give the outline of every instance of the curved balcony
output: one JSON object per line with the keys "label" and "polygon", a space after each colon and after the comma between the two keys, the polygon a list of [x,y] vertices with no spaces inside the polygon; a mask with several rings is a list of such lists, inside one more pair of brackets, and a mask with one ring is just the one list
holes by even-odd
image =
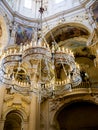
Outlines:
{"label": "curved balcony", "polygon": [[88,82],[81,82],[81,84],[77,85],[79,86],[74,87],[70,85],[62,88],[60,88],[60,91],[56,91],[54,94],[55,98],[61,98],[74,95],[79,95],[79,94],[83,95],[87,95],[96,96],[98,93],[98,82],[95,82],[91,83],[87,81]]}
{"label": "curved balcony", "polygon": [[[56,99],[66,98],[68,96],[74,96],[83,95],[87,95],[96,96],[98,93],[98,86],[97,88],[98,82],[93,83],[87,82],[82,82],[81,84],[75,87],[72,87],[72,85],[70,83],[65,85],[59,85],[59,88],[57,89],[52,90],[51,88],[48,88],[44,86],[45,87],[41,86],[40,89],[40,91],[36,88],[35,90],[34,88],[33,91],[40,92],[41,98],[42,98],[42,102],[43,101],[48,98],[56,100],[54,99],[58,98]],[[36,89],[38,90],[36,91],[36,90]]]}

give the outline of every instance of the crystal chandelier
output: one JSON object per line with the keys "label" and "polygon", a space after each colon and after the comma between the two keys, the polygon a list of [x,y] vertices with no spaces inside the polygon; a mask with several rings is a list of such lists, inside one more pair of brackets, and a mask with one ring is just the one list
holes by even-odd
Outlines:
{"label": "crystal chandelier", "polygon": [[[22,94],[28,94],[31,92],[35,93],[38,97],[39,93],[41,97],[41,100],[47,98],[58,95],[62,93],[67,90],[71,90],[71,87],[77,86],[81,83],[81,79],[79,66],[76,64],[74,55],[73,55],[72,51],[68,49],[63,47],[59,47],[59,46],[55,41],[53,42],[51,47],[45,42],[44,41],[42,37],[42,31],[40,31],[41,33],[41,37],[40,38],[32,39],[32,42],[29,44],[18,46],[12,47],[7,48],[3,53],[2,51],[1,59],[0,80],[2,84],[6,84],[6,87],[11,89],[11,92],[18,92]],[[40,23],[42,27],[42,16],[44,9],[41,1],[41,7],[39,11],[41,15],[41,21]]]}

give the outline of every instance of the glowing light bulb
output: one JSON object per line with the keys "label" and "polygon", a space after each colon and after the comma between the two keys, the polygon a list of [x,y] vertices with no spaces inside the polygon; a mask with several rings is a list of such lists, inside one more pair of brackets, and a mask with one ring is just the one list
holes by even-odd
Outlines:
{"label": "glowing light bulb", "polygon": [[58,51],[60,51],[60,47],[59,46]]}
{"label": "glowing light bulb", "polygon": [[64,53],[65,50],[63,46],[62,50]]}
{"label": "glowing light bulb", "polygon": [[66,53],[68,53],[68,47],[66,50]]}

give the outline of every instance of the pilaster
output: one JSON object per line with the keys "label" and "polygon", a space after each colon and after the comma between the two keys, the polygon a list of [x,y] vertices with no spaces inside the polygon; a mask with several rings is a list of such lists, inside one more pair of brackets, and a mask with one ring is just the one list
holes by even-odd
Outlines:
{"label": "pilaster", "polygon": [[4,130],[4,124],[5,120],[0,120],[0,130]]}
{"label": "pilaster", "polygon": [[[3,103],[4,99],[5,87],[2,85],[0,85],[0,119],[2,115]],[[1,130],[1,129],[0,128],[0,130]]]}
{"label": "pilaster", "polygon": [[36,127],[37,122],[38,123],[36,119],[37,117],[36,118],[37,112],[37,100],[35,95],[33,93],[31,97],[32,99],[30,107],[30,111],[29,122],[29,130],[37,130]]}

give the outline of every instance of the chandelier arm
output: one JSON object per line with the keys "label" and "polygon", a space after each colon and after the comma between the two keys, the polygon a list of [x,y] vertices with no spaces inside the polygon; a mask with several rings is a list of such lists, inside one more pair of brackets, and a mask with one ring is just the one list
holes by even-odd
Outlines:
{"label": "chandelier arm", "polygon": [[35,19],[37,15],[37,2],[39,1],[36,0],[35,3]]}
{"label": "chandelier arm", "polygon": [[40,84],[41,82],[41,58],[39,62],[40,64],[40,76],[39,74]]}
{"label": "chandelier arm", "polygon": [[[54,42],[56,44],[57,48],[59,47],[57,43],[55,40],[54,36],[53,35],[52,31],[51,31],[51,29],[50,29],[46,19],[44,16],[45,22],[46,22],[48,29],[49,30],[50,34]],[[65,68],[64,68],[64,64],[62,63],[62,60],[60,59],[61,60],[61,64],[62,64],[64,72],[66,74],[67,77],[67,74]],[[62,57],[61,57],[62,58]]]}
{"label": "chandelier arm", "polygon": [[[63,63],[61,59],[60,59],[64,72],[67,77],[67,74]],[[62,57],[61,56],[61,58],[62,58]]]}
{"label": "chandelier arm", "polygon": [[[40,24],[41,27],[39,28],[41,32],[40,34],[42,39],[44,39],[44,40],[47,46],[48,44],[44,36],[43,36],[42,23],[43,16],[44,12],[43,4],[43,0],[41,0],[41,6],[39,10],[40,14],[39,15],[39,19],[38,26]],[[37,0],[36,0],[36,4],[37,4]],[[37,33],[38,33],[38,32],[37,31]]]}
{"label": "chandelier arm", "polygon": [[[55,43],[55,46],[58,49],[59,47],[56,41],[56,42],[52,32],[48,25],[49,26],[46,19],[44,16],[45,22],[46,22],[47,26],[50,33],[51,37],[54,43]],[[66,72],[65,67],[64,67],[64,63],[63,63],[62,58],[63,58],[62,55],[60,55],[60,62],[61,62],[65,75],[68,76]],[[76,69],[76,66],[73,68],[73,70]],[[56,46],[57,46],[57,47]],[[74,56],[73,57],[74,57]],[[75,63],[74,63],[75,64]],[[69,76],[70,76],[70,75]],[[70,77],[69,78],[70,78]]]}
{"label": "chandelier arm", "polygon": [[48,71],[49,79],[51,79],[49,68],[48,63],[47,65],[48,62],[46,57],[45,60],[46,58],[45,62],[46,60],[46,66]]}
{"label": "chandelier arm", "polygon": [[50,33],[52,39],[54,43],[56,43],[55,39],[50,28],[49,29],[49,25],[44,15],[45,14],[43,14],[46,24],[48,28],[48,30]]}

